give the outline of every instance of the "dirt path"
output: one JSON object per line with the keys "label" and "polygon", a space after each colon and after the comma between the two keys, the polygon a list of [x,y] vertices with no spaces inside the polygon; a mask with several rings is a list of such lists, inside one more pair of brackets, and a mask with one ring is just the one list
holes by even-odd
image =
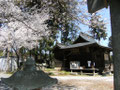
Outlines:
{"label": "dirt path", "polygon": [[[62,87],[69,87],[69,89],[61,89],[64,90],[113,90],[113,77],[112,76],[104,77],[98,77],[100,76],[95,77],[91,76],[93,77],[87,76],[63,76],[65,77],[61,76],[54,76],[55,79],[56,77],[59,81],[59,85]],[[56,88],[55,90],[57,90]]]}
{"label": "dirt path", "polygon": [[[51,87],[47,87],[42,89],[43,90],[113,90],[113,77],[111,76],[106,77],[98,76],[52,76],[53,78],[57,78],[58,80],[58,84],[55,85]],[[8,74],[0,73],[0,78],[2,77],[6,78],[10,76],[10,74]],[[4,88],[4,84],[3,86],[2,84],[0,88]],[[11,89],[1,89],[4,90],[13,90]]]}
{"label": "dirt path", "polygon": [[57,78],[59,80],[73,80],[71,79],[78,80],[100,80],[109,81],[113,81],[113,76],[103,76],[105,77],[99,76],[52,76],[53,78]]}

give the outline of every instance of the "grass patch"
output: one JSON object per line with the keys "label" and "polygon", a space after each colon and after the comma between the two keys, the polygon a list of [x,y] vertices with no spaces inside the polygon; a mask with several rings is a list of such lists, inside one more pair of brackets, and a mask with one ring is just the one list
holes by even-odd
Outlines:
{"label": "grass patch", "polygon": [[[97,73],[95,73],[95,75],[92,74],[94,73],[88,73],[82,72],[84,73],[79,72],[75,72],[65,71],[61,71],[54,69],[49,68],[45,68],[44,72],[48,73],[48,75],[55,76],[62,76],[66,75],[77,76],[96,76],[94,77],[104,76],[104,75],[100,75]],[[107,76],[114,76],[112,75],[105,75]]]}
{"label": "grass patch", "polygon": [[70,75],[72,73],[65,71],[59,71],[59,75]]}
{"label": "grass patch", "polygon": [[15,72],[6,72],[6,74],[13,74]]}
{"label": "grass patch", "polygon": [[53,71],[56,69],[45,68],[44,72],[45,71],[48,72]]}
{"label": "grass patch", "polygon": [[46,73],[51,76],[55,76],[56,75],[52,72],[48,72],[50,73]]}

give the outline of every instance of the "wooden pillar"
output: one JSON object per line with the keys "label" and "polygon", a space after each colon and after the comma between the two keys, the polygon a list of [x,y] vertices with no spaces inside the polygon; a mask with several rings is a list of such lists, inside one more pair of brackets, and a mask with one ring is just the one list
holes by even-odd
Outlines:
{"label": "wooden pillar", "polygon": [[83,75],[83,71],[81,69],[80,71],[80,75]]}
{"label": "wooden pillar", "polygon": [[93,76],[95,76],[95,68],[93,68]]}
{"label": "wooden pillar", "polygon": [[110,2],[110,8],[111,18],[112,32],[112,38],[113,52],[113,59],[114,63],[113,61],[114,65],[114,90],[120,90],[120,0],[109,0]]}
{"label": "wooden pillar", "polygon": [[65,51],[63,51],[64,56],[62,57],[64,57],[63,60],[62,66],[62,70],[66,70],[66,64],[65,66],[66,62]]}
{"label": "wooden pillar", "polygon": [[111,63],[110,52],[108,53],[109,61],[109,69],[111,72]]}
{"label": "wooden pillar", "polygon": [[66,58],[64,58],[63,63],[64,70],[66,70]]}

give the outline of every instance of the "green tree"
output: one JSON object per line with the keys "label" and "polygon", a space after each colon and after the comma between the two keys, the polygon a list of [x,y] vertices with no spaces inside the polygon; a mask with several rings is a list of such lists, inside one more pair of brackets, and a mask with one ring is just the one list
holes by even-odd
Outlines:
{"label": "green tree", "polygon": [[[40,44],[37,48],[37,49],[32,50],[32,54],[37,57],[38,55],[42,59],[48,60],[48,57],[50,61],[51,60],[49,55],[53,56],[52,53],[52,49],[57,41],[58,36],[60,39],[61,37],[61,43],[68,45],[72,43],[76,38],[79,32],[81,25],[82,24],[83,24],[90,27],[91,28],[91,32],[94,38],[98,40],[102,39],[101,38],[105,39],[107,35],[106,32],[106,27],[104,22],[99,15],[95,13],[94,15],[90,15],[86,14],[86,13],[83,7],[86,3],[85,0],[31,0],[23,0],[26,2],[22,4],[18,2],[17,4],[21,7],[24,12],[31,10],[31,14],[34,9],[32,10],[31,8],[36,7],[40,9],[46,8],[47,10],[49,7],[49,14],[50,18],[45,23],[49,24],[48,25],[48,28],[51,30],[51,39],[50,38],[48,40],[48,37],[44,38],[43,39],[43,40],[39,42]],[[53,44],[49,45],[50,42],[49,42],[52,38],[53,42]],[[61,33],[61,36],[59,37],[58,33]],[[40,12],[39,10],[38,13]],[[89,21],[90,19],[90,23]]]}

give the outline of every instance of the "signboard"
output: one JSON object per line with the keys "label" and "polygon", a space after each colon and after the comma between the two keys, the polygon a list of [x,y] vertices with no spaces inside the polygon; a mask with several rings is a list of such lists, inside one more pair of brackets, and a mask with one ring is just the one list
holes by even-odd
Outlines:
{"label": "signboard", "polygon": [[108,6],[107,0],[87,0],[88,11],[89,13],[93,13],[105,7],[107,8]]}
{"label": "signboard", "polygon": [[70,64],[70,69],[79,69],[80,67],[80,62],[78,61],[71,61]]}
{"label": "signboard", "polygon": [[104,59],[107,60],[109,60],[108,54],[105,53],[104,55]]}

